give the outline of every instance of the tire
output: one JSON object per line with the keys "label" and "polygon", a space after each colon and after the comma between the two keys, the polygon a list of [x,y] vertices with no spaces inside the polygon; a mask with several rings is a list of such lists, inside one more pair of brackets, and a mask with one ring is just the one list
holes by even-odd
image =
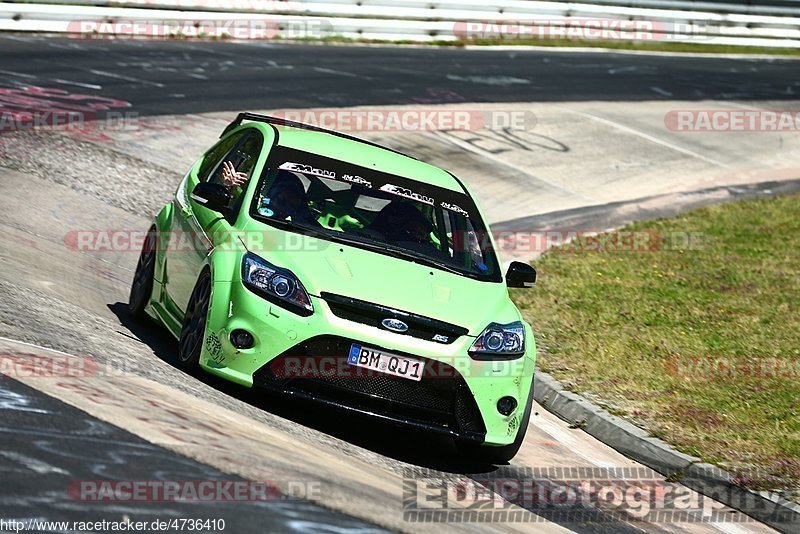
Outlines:
{"label": "tire", "polygon": [[199,365],[199,360],[205,336],[205,329],[209,308],[211,293],[211,277],[208,271],[204,271],[198,279],[188,303],[180,335],[178,355],[178,365],[188,371],[195,370]]}
{"label": "tire", "polygon": [[151,227],[148,231],[137,264],[129,295],[128,308],[129,312],[135,319],[140,320],[147,318],[145,309],[149,302],[152,295],[155,269],[155,265],[157,242],[157,235],[155,227]]}
{"label": "tire", "polygon": [[456,440],[455,444],[457,450],[461,456],[471,461],[482,464],[505,464],[515,457],[521,447],[525,437],[531,414],[533,401],[533,384],[531,388],[529,395],[516,438],[513,443],[503,446],[493,446],[478,444],[471,442]]}

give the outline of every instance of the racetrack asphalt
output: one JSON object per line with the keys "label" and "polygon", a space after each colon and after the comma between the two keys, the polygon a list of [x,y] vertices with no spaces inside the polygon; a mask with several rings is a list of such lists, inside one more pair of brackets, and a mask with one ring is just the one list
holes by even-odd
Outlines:
{"label": "racetrack asphalt", "polygon": [[68,39],[17,34],[0,36],[0,85],[43,85],[130,102],[140,115],[171,114],[274,108],[473,102],[517,102],[689,100],[779,100],[796,98],[800,91],[797,72],[800,61],[793,59],[752,59],[628,54],[617,52],[581,52],[517,50],[469,50],[449,48],[283,44],[248,42],[207,42]]}

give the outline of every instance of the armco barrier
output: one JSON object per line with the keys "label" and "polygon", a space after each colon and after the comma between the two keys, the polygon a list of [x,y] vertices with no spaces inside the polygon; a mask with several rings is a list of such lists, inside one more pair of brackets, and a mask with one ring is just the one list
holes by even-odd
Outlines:
{"label": "armco barrier", "polygon": [[[453,40],[465,37],[464,28],[489,28],[487,32],[465,32],[469,37],[510,36],[515,26],[546,25],[571,27],[584,21],[610,20],[643,23],[656,38],[676,42],[697,42],[709,44],[790,47],[800,47],[800,1],[784,0],[778,5],[735,5],[713,2],[646,0],[634,2],[622,0],[603,0],[605,4],[530,1],[524,0],[312,0],[47,0],[34,0],[24,4],[0,3],[0,30],[23,31],[69,32],[77,21],[182,21],[186,23],[216,20],[267,20],[276,27],[269,37],[295,37],[288,28],[302,20],[318,20],[324,22],[313,37],[339,36],[351,38],[412,41]],[[486,23],[509,22],[512,31],[493,33]],[[106,25],[102,31],[115,31],[113,25]]]}

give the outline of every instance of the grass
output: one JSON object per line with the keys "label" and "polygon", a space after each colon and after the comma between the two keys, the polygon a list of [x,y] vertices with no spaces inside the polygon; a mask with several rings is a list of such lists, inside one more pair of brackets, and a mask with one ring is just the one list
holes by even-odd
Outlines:
{"label": "grass", "polygon": [[[352,44],[433,46],[461,48],[468,46],[533,46],[559,48],[591,48],[649,52],[683,53],[731,54],[786,56],[800,56],[800,49],[795,48],[742,46],[703,44],[704,43],[657,42],[613,40],[536,39],[472,39],[419,41],[411,40],[391,40],[354,38],[337,35],[331,35],[324,37],[301,37],[290,39],[274,38],[275,42],[293,42],[311,44]],[[234,39],[230,34],[224,34],[219,36],[176,33],[153,40],[190,40],[223,41]],[[120,39],[139,39],[142,37],[135,37],[120,35]],[[109,37],[104,34],[91,34],[94,38]]]}
{"label": "grass", "polygon": [[681,52],[686,53],[739,54],[762,54],[795,56],[800,55],[800,50],[793,48],[718,45],[698,43],[627,41],[623,40],[608,41],[602,40],[568,40],[564,39],[550,40],[537,40],[489,40],[457,41],[457,43],[484,45],[510,45],[515,44],[533,46],[560,47],[589,47],[641,51]]}
{"label": "grass", "polygon": [[455,47],[476,46],[534,46],[564,48],[572,48],[579,47],[637,51],[648,51],[678,53],[737,54],[766,55],[800,56],[800,49],[793,48],[719,45],[697,43],[657,42],[610,40],[535,39],[479,39],[457,40],[436,40],[425,42],[410,40],[398,40],[394,41],[370,39],[355,39],[342,36],[334,35],[322,38],[300,38],[293,41],[312,43],[373,44],[390,45],[394,44],[405,45]]}
{"label": "grass", "polygon": [[649,240],[632,251],[590,250],[587,242],[578,242],[549,251],[535,263],[540,276],[535,290],[514,290],[511,295],[533,325],[540,348],[539,366],[570,388],[624,416],[687,453],[737,473],[737,483],[756,489],[783,489],[798,500],[800,484],[800,195],[741,201],[691,212],[678,217],[631,225],[624,229]]}

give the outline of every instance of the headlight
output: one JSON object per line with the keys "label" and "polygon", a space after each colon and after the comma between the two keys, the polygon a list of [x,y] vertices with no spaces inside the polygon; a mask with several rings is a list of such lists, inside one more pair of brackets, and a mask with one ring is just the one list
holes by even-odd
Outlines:
{"label": "headlight", "polygon": [[245,253],[242,264],[242,280],[245,287],[276,304],[302,316],[308,316],[313,314],[313,307],[308,294],[299,280],[290,271],[275,266],[263,259],[251,253]]}
{"label": "headlight", "polygon": [[484,329],[469,349],[469,354],[474,358],[480,360],[515,359],[525,352],[524,333],[524,326],[521,321],[505,324],[492,323]]}

